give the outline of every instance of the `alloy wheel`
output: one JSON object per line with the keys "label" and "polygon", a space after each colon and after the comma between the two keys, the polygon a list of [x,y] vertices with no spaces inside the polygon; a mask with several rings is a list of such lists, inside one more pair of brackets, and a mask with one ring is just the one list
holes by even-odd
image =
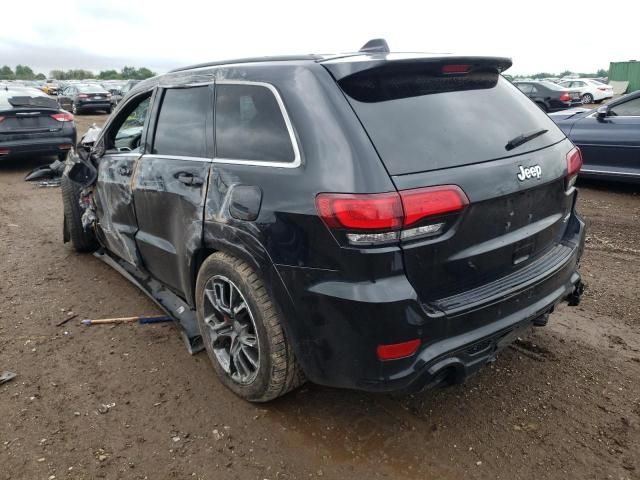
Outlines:
{"label": "alloy wheel", "polygon": [[209,279],[205,285],[203,308],[204,322],[207,327],[207,340],[221,368],[238,384],[247,385],[254,381],[258,373],[260,362],[260,351],[257,332],[253,315],[242,294],[234,283],[224,276],[216,275]]}

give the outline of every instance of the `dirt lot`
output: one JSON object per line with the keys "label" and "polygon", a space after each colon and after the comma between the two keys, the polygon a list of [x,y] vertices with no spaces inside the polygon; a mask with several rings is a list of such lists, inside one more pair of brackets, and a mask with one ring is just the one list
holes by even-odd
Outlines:
{"label": "dirt lot", "polygon": [[[123,278],[93,257],[76,254],[62,244],[60,189],[41,189],[22,181],[25,173],[46,158],[0,163],[0,370],[13,370],[19,377],[0,387],[0,479],[179,478],[221,479],[384,478],[402,479],[517,478],[640,479],[640,188],[600,184],[582,184],[579,207],[590,226],[582,271],[589,287],[580,308],[560,307],[546,328],[537,329],[466,384],[401,398],[330,389],[309,385],[271,404],[256,407],[237,399],[217,382],[204,354],[189,357],[173,324],[82,327],[78,319],[158,313],[157,308]],[[106,116],[80,117],[80,132],[92,121],[102,122]],[[79,318],[57,327],[72,311]]]}

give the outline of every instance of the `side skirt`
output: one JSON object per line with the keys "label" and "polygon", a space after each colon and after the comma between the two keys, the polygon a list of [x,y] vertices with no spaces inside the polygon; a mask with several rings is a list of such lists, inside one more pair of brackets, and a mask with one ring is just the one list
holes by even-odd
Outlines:
{"label": "side skirt", "polygon": [[198,328],[195,311],[191,310],[187,303],[147,273],[139,270],[128,263],[111,255],[103,249],[99,249],[94,255],[117,271],[154,301],[166,314],[173,318],[178,326],[185,345],[190,354],[195,354],[204,349]]}

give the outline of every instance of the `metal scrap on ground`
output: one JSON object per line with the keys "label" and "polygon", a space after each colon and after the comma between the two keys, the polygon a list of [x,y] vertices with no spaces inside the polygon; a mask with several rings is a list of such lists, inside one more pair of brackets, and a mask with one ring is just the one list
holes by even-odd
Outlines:
{"label": "metal scrap on ground", "polygon": [[0,385],[1,385],[10,381],[16,377],[17,375],[14,373],[9,371],[5,371],[0,374]]}
{"label": "metal scrap on ground", "polygon": [[143,324],[166,322],[172,321],[172,318],[168,316],[134,316],[130,317],[122,317],[102,319],[84,319],[80,322],[84,325],[107,324],[130,323],[136,322]]}

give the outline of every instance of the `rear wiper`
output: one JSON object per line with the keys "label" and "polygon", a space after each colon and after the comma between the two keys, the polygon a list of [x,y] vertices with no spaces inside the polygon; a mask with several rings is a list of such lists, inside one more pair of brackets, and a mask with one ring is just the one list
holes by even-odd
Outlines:
{"label": "rear wiper", "polygon": [[523,134],[516,137],[512,139],[505,145],[505,149],[508,151],[515,149],[515,148],[524,144],[548,132],[548,129],[542,129],[540,130]]}

